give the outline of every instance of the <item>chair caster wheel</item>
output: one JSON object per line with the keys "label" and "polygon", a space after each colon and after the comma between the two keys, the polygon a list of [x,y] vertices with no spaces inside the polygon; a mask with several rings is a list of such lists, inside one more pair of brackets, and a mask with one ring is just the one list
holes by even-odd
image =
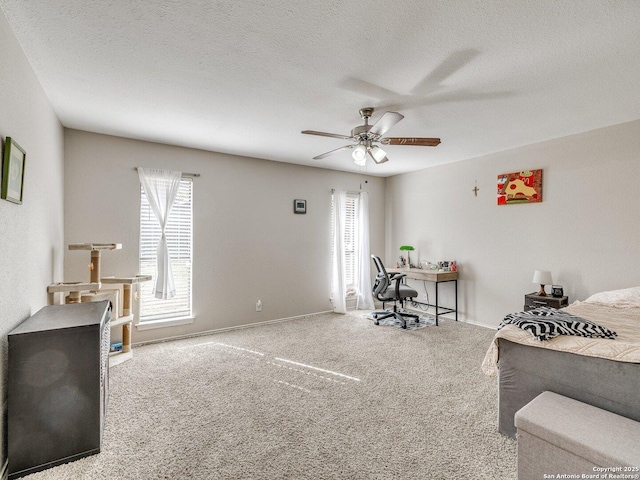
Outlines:
{"label": "chair caster wheel", "polygon": [[375,325],[379,325],[379,321],[376,319],[374,322]]}

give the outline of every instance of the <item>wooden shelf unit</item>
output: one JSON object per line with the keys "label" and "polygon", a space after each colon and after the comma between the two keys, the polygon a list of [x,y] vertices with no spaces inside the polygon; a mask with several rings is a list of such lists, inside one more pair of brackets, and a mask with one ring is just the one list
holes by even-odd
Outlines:
{"label": "wooden shelf unit", "polygon": [[[138,275],[130,277],[101,277],[101,251],[106,250],[122,250],[122,243],[82,243],[80,244],[69,244],[68,249],[74,251],[90,251],[91,261],[88,266],[90,273],[90,282],[55,283],[49,286],[47,290],[51,295],[49,303],[93,303],[108,300],[113,305],[113,313],[110,328],[122,327],[122,351],[114,352],[109,352],[109,366],[113,366],[132,358],[131,343],[131,333],[134,316],[132,309],[132,287],[137,284],[153,280],[150,275]],[[103,288],[103,285],[116,285],[113,289]],[[118,315],[122,304],[122,316]],[[67,295],[60,299],[60,293]]]}
{"label": "wooden shelf unit", "polygon": [[132,286],[144,282],[151,281],[152,277],[149,275],[139,275],[132,277],[105,277],[101,279],[101,284],[122,285],[123,291],[123,298],[122,302],[123,308],[123,316],[111,323],[111,328],[122,326],[122,350],[117,352],[110,352],[109,365],[112,367],[132,358],[133,354],[131,347],[131,332],[134,316],[132,312],[132,304],[133,300],[132,291]]}

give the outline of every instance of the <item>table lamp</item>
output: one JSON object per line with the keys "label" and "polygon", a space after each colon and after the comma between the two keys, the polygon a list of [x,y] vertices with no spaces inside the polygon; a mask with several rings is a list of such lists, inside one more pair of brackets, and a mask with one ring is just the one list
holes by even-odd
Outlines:
{"label": "table lamp", "polygon": [[539,270],[535,270],[533,278],[532,283],[540,285],[540,291],[536,294],[539,296],[545,296],[547,295],[545,291],[545,285],[553,283],[552,276],[550,271]]}

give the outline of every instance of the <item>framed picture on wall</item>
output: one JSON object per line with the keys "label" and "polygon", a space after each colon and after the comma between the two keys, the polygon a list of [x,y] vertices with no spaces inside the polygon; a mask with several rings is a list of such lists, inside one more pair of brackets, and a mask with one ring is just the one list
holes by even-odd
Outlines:
{"label": "framed picture on wall", "polygon": [[535,203],[542,202],[542,169],[541,169],[501,174],[497,176],[497,205],[503,205],[526,203]]}
{"label": "framed picture on wall", "polygon": [[24,173],[26,153],[11,137],[6,137],[5,148],[3,162],[3,172],[1,194],[1,198],[17,204],[22,204],[23,194]]}

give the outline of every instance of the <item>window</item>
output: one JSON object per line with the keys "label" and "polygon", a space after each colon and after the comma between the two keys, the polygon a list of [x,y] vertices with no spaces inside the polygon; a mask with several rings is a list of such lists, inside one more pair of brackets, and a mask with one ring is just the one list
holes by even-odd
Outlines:
{"label": "window", "polygon": [[[359,197],[357,194],[347,193],[344,236],[345,264],[345,272],[346,282],[345,287],[348,293],[357,291],[358,268],[359,254],[358,250],[359,240],[359,231],[358,227],[359,221],[358,217],[359,213]],[[333,243],[335,219],[335,204],[334,197],[332,194],[332,254],[335,255],[335,246]]]}
{"label": "window", "polygon": [[193,184],[190,179],[182,179],[175,202],[167,223],[166,235],[176,291],[176,295],[170,299],[163,300],[155,298],[153,292],[156,270],[156,248],[161,235],[160,225],[150,207],[144,191],[141,186],[140,231],[140,274],[153,276],[153,281],[140,283],[140,324],[147,322],[192,316],[192,224],[193,214],[192,198]]}

